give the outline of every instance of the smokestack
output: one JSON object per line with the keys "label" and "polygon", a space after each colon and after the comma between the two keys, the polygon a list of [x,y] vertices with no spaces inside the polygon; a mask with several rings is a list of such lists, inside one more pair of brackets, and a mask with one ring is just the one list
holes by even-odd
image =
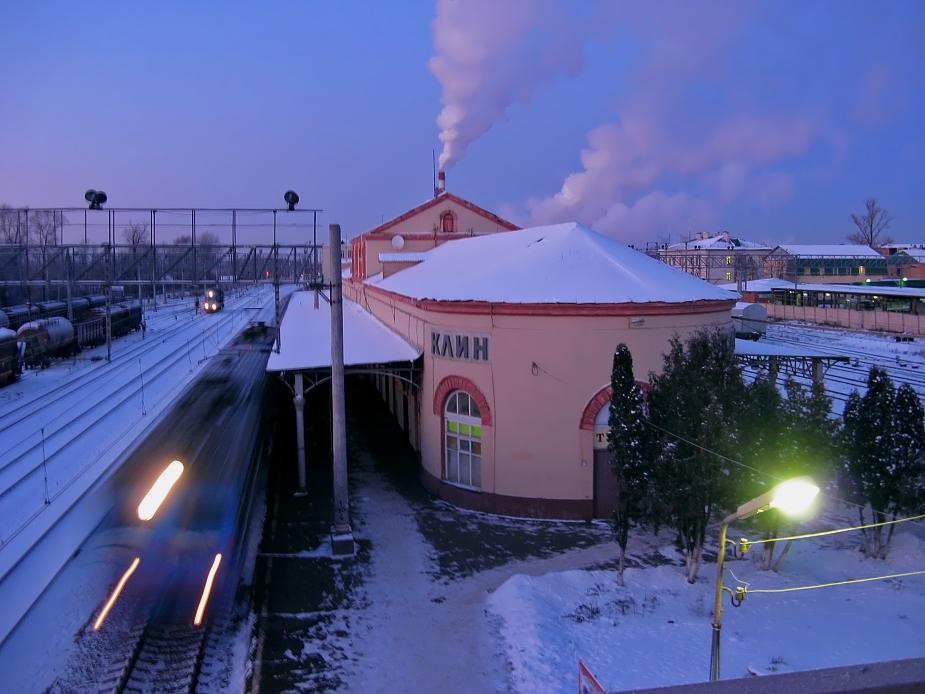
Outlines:
{"label": "smokestack", "polygon": [[438,178],[437,185],[435,192],[435,197],[439,196],[445,192],[445,172],[441,170],[438,174]]}

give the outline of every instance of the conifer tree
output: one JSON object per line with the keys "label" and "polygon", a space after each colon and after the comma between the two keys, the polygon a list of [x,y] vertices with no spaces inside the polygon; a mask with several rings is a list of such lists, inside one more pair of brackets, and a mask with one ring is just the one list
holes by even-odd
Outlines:
{"label": "conifer tree", "polygon": [[684,345],[676,335],[670,342],[669,352],[665,355],[662,374],[650,374],[651,389],[648,395],[649,420],[661,433],[658,458],[653,469],[657,472],[656,497],[660,505],[652,510],[662,513],[678,532],[679,542],[687,560],[687,580],[693,584],[699,571],[707,527],[715,507],[730,506],[733,487],[740,478],[739,470],[727,461],[738,457],[738,433],[736,421],[745,401],[745,386],[730,334],[718,329],[703,329],[693,334]]}
{"label": "conifer tree", "polygon": [[[861,523],[881,523],[894,517],[921,512],[923,505],[922,482],[925,445],[925,428],[923,408],[915,391],[906,384],[897,392],[887,373],[875,365],[869,373],[867,393],[862,397],[855,391],[850,394],[843,416],[842,439],[844,450],[842,486],[849,500],[858,504]],[[871,558],[886,558],[894,526],[889,525],[885,539],[882,526],[864,530],[865,551]],[[871,519],[865,518],[865,508],[870,505]]]}
{"label": "conifer tree", "polygon": [[647,432],[644,421],[644,404],[642,391],[634,377],[632,356],[625,343],[620,343],[614,355],[611,379],[612,393],[609,411],[608,449],[611,455],[618,492],[617,503],[612,515],[612,525],[620,551],[618,574],[618,584],[622,586],[629,529],[633,526],[644,522],[647,516],[647,499],[650,491],[651,471],[646,449]]}

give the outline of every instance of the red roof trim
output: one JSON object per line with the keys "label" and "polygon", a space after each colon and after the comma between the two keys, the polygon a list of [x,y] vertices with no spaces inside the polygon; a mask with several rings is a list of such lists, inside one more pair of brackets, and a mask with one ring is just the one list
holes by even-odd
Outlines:
{"label": "red roof trim", "polygon": [[507,230],[518,230],[519,227],[478,206],[463,199],[451,193],[446,192],[406,212],[399,216],[380,225],[361,235],[362,236],[381,234],[389,229],[414,216],[447,201],[451,201],[491,221]]}
{"label": "red roof trim", "polygon": [[567,304],[561,303],[504,303],[480,301],[444,301],[428,299],[421,300],[415,299],[371,285],[364,285],[366,290],[386,296],[400,303],[409,304],[420,310],[449,314],[512,315],[525,316],[636,316],[659,315],[696,314],[716,312],[731,307],[737,300],[701,300],[679,303],[658,302],[636,303]]}

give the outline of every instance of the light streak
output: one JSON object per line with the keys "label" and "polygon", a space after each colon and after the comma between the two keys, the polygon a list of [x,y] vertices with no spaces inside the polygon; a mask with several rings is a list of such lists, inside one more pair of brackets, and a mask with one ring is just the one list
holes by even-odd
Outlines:
{"label": "light streak", "polygon": [[99,630],[105,619],[118,598],[126,583],[140,563],[140,558],[136,557],[117,584],[111,596],[94,624],[94,630]]}
{"label": "light streak", "polygon": [[175,459],[161,474],[138,507],[138,517],[144,521],[151,520],[171,489],[184,470],[183,464]]}
{"label": "light streak", "polygon": [[204,588],[193,623],[197,626],[201,624],[206,605],[208,601],[212,587],[214,579],[220,564],[222,558],[222,554],[217,554],[207,577]]}

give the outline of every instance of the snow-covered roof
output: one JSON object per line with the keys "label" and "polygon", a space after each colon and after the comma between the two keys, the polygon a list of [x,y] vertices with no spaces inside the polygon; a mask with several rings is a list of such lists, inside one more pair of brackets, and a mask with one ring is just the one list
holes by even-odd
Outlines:
{"label": "snow-covered roof", "polygon": [[733,250],[737,249],[760,250],[771,250],[771,247],[763,244],[746,241],[733,237],[726,238],[722,233],[715,236],[702,239],[694,239],[669,245],[666,250],[678,251],[697,250]]}
{"label": "snow-covered roof", "polygon": [[902,249],[901,253],[909,256],[920,262],[925,262],[925,249],[919,248],[910,248],[906,249]]}
{"label": "snow-covered roof", "polygon": [[764,278],[762,279],[754,279],[741,282],[741,290],[738,289],[739,285],[737,282],[718,284],[717,286],[724,289],[737,292],[769,292],[777,288],[794,288],[793,282],[778,278]]}
{"label": "snow-covered roof", "polygon": [[581,304],[670,302],[677,303],[705,300],[735,300],[738,296],[652,258],[575,222],[456,240],[433,249],[422,262],[383,279],[370,277],[366,283],[410,298],[449,301],[479,301],[520,304],[549,303]]}
{"label": "snow-covered roof", "polygon": [[[266,368],[267,372],[290,371],[318,368],[327,368],[331,366],[331,317],[330,304],[323,298],[319,298],[318,309],[314,308],[314,292],[300,291],[293,294],[281,322],[280,353],[276,352],[275,343]],[[415,360],[422,352],[354,302],[344,298],[343,304],[344,330],[343,336],[344,365],[380,364],[394,362],[407,362]]]}
{"label": "snow-covered roof", "polygon": [[835,257],[858,258],[871,258],[884,259],[882,255],[868,246],[844,244],[814,245],[784,244],[777,247],[787,252],[788,254],[805,258],[826,258]]}

